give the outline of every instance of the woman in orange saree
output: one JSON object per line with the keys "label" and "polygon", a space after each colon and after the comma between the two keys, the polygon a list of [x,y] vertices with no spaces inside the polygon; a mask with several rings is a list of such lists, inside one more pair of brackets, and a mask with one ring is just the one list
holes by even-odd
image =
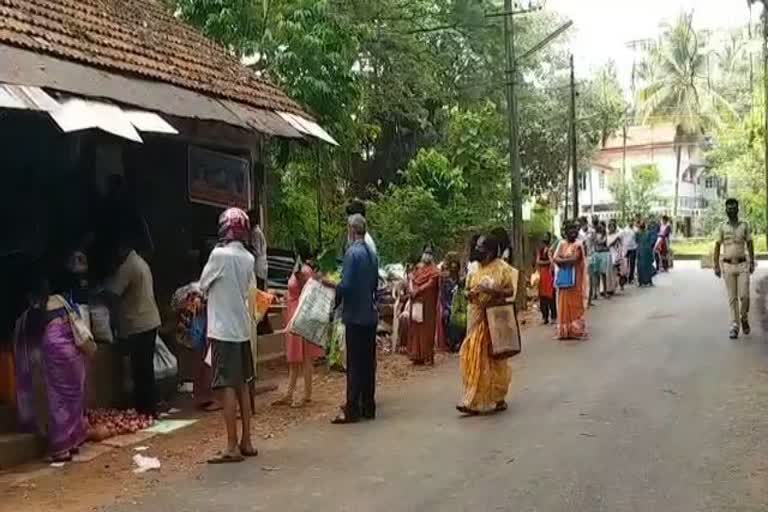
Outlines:
{"label": "woman in orange saree", "polygon": [[[409,356],[412,362],[417,365],[433,365],[437,330],[440,272],[434,261],[432,251],[428,246],[424,251],[421,261],[412,275],[410,287],[411,311],[411,318],[408,329],[408,340],[407,344]],[[413,310],[417,307],[421,309],[421,317],[417,320]]]}
{"label": "woman in orange saree", "polygon": [[477,242],[480,267],[469,278],[466,286],[469,302],[469,308],[467,320],[467,336],[460,349],[460,364],[463,388],[462,397],[457,409],[464,414],[472,415],[504,411],[507,407],[505,400],[511,380],[511,371],[509,359],[495,359],[491,357],[491,337],[485,310],[488,306],[493,305],[515,296],[518,277],[518,271],[498,257],[498,241],[492,238],[480,237]]}
{"label": "woman in orange saree", "polygon": [[585,339],[587,335],[587,329],[584,317],[585,310],[583,301],[586,272],[586,262],[585,253],[582,243],[577,241],[578,233],[578,228],[575,223],[569,223],[566,227],[566,240],[562,241],[558,247],[554,259],[556,264],[563,269],[573,268],[575,279],[574,285],[569,287],[558,287],[558,316],[557,337],[562,340],[571,339]]}

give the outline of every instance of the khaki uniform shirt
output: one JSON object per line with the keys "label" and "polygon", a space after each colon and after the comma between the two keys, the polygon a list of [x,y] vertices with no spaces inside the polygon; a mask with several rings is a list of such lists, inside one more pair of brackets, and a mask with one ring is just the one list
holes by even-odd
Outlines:
{"label": "khaki uniform shirt", "polygon": [[153,290],[153,278],[149,267],[145,260],[134,251],[131,251],[125,260],[120,266],[114,276],[110,278],[106,284],[106,289],[120,297],[118,312],[119,320],[119,336],[123,338],[152,330],[160,326],[161,321]]}
{"label": "khaki uniform shirt", "polygon": [[726,222],[721,225],[718,231],[718,240],[721,245],[721,253],[720,251],[721,260],[730,260],[734,263],[741,259],[748,258],[747,243],[752,241],[752,236],[750,227],[748,223],[740,220],[736,225],[732,225],[730,222]]}

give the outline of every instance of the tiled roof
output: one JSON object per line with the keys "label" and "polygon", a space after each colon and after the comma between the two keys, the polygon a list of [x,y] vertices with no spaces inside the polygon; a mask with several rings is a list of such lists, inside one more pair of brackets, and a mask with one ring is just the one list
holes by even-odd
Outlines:
{"label": "tiled roof", "polygon": [[303,109],[280,90],[241,64],[222,47],[214,43],[197,31],[176,18],[153,0],[0,0],[0,43],[23,48],[122,74],[168,83],[216,97],[237,101],[254,107],[306,115]]}
{"label": "tiled roof", "polygon": [[[663,124],[644,126],[629,126],[627,132],[627,147],[639,146],[674,144],[676,130],[674,124]],[[620,130],[609,139],[603,149],[614,149],[623,148],[624,141],[622,132]]]}

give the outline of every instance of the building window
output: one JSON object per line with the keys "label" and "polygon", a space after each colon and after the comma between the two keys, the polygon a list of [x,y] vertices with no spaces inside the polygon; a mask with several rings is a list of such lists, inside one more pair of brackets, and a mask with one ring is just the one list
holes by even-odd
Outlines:
{"label": "building window", "polygon": [[605,172],[600,172],[599,177],[599,188],[600,190],[604,190],[605,189],[605,185],[606,179]]}
{"label": "building window", "polygon": [[715,188],[715,178],[711,176],[710,176],[705,179],[705,188],[709,189],[714,188]]}
{"label": "building window", "polygon": [[580,190],[585,191],[587,190],[587,173],[582,172],[579,176],[579,186]]}

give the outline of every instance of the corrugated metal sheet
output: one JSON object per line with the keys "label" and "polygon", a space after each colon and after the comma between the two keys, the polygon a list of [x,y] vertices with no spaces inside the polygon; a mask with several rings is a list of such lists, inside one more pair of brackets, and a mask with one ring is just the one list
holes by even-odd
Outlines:
{"label": "corrugated metal sheet", "polygon": [[316,123],[301,116],[285,112],[276,112],[280,117],[291,125],[295,129],[301,133],[318,139],[335,146],[339,145],[337,141],[326,131]]}
{"label": "corrugated metal sheet", "polygon": [[177,130],[157,113],[131,109],[125,110],[119,106],[110,102],[78,97],[64,96],[56,99],[39,87],[22,85],[0,83],[0,108],[16,109],[46,112],[65,133],[90,129],[98,129],[135,142],[143,142],[137,131],[159,133],[178,134]]}
{"label": "corrugated metal sheet", "polygon": [[147,133],[158,133],[178,135],[179,131],[159,115],[155,113],[151,112],[135,110],[122,110],[128,118],[131,124],[139,131]]}
{"label": "corrugated metal sheet", "polygon": [[55,100],[39,87],[8,84],[0,84],[0,107],[6,108],[48,112],[59,106]]}
{"label": "corrugated metal sheet", "polygon": [[303,135],[275,113],[271,111],[251,108],[231,101],[223,100],[221,103],[240,119],[253,129],[259,132],[274,136],[290,138],[303,138]]}
{"label": "corrugated metal sheet", "polygon": [[65,133],[89,129],[98,129],[132,141],[141,143],[143,141],[128,117],[119,106],[99,101],[79,98],[68,98],[61,101],[60,107],[48,113]]}

